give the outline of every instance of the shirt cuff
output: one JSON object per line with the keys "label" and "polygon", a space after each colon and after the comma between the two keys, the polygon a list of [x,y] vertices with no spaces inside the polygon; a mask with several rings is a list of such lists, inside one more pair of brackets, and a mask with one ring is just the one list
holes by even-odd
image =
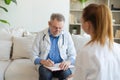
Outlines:
{"label": "shirt cuff", "polygon": [[40,58],[36,58],[34,62],[35,65],[40,64],[41,59]]}
{"label": "shirt cuff", "polygon": [[71,58],[70,60],[72,65],[75,65],[75,59]]}

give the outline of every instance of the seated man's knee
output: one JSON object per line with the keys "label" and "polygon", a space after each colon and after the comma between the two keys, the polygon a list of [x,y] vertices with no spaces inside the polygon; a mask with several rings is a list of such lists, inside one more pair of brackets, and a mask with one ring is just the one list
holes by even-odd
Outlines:
{"label": "seated man's knee", "polygon": [[47,69],[43,66],[40,66],[39,69],[39,80],[51,80],[52,78],[52,72]]}
{"label": "seated man's knee", "polygon": [[60,76],[60,78],[65,79],[67,79],[71,74],[72,76],[72,73],[70,69],[67,70],[63,71],[65,70],[61,71]]}

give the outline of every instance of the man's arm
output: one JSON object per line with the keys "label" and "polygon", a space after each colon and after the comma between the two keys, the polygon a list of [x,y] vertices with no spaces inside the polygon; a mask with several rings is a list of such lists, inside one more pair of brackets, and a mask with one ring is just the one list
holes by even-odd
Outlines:
{"label": "man's arm", "polygon": [[31,58],[34,64],[40,64],[40,56],[39,58],[40,49],[39,51],[40,47],[39,49],[40,45],[39,43],[40,41],[40,33],[38,33],[34,41],[32,48]]}
{"label": "man's arm", "polygon": [[75,64],[76,56],[76,50],[74,46],[74,43],[70,34],[69,32],[68,37],[67,41],[68,39],[68,45],[67,43],[68,47],[67,51],[68,61],[70,61],[73,66]]}
{"label": "man's arm", "polygon": [[76,52],[73,41],[70,34],[69,34],[64,38],[66,38],[68,43],[67,44],[68,47],[66,52],[67,56],[68,57],[66,61],[64,61],[60,64],[60,68],[64,70],[67,70],[71,64],[74,65],[75,63],[76,56]]}

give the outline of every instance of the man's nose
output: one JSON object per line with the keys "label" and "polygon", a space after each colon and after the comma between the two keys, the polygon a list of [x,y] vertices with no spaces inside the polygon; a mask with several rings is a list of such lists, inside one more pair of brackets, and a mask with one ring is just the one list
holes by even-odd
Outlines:
{"label": "man's nose", "polygon": [[57,28],[55,29],[58,31],[61,29]]}

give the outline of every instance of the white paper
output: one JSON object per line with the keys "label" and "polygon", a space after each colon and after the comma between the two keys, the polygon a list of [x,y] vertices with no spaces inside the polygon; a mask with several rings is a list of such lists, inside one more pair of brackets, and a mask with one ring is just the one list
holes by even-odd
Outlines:
{"label": "white paper", "polygon": [[[58,64],[53,64],[55,65],[51,67],[45,66],[45,67],[52,71],[58,71],[62,69],[60,68],[59,67],[60,63],[56,63]],[[70,65],[69,68],[74,68],[74,65]]]}

